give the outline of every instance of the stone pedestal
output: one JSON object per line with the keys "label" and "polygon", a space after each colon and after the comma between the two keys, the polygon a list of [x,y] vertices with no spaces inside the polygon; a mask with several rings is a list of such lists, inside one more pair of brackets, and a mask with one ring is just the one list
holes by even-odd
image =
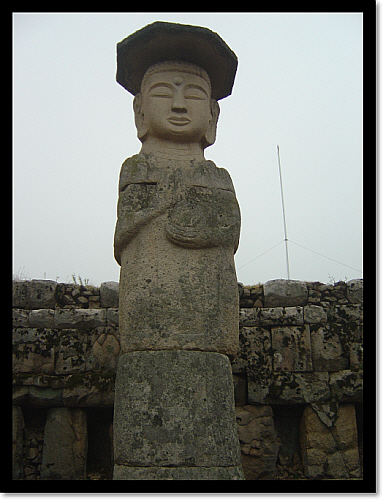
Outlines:
{"label": "stone pedestal", "polygon": [[137,351],[121,355],[117,372],[114,423],[114,479],[243,479],[239,443],[235,417],[233,384],[229,357],[217,353],[186,351]]}

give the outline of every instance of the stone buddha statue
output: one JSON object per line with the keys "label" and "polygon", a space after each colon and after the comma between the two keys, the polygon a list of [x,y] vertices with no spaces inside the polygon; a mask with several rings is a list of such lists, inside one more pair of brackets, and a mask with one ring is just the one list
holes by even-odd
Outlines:
{"label": "stone buddha statue", "polygon": [[160,60],[146,68],[134,98],[133,106],[138,137],[143,144],[140,153],[129,158],[122,165],[119,183],[118,218],[115,231],[114,246],[115,258],[121,267],[119,308],[121,345],[122,353],[140,350],[188,350],[218,352],[232,357],[236,354],[238,338],[238,291],[234,260],[234,255],[238,246],[240,229],[240,212],[229,173],[204,157],[204,149],[214,143],[220,106],[214,96],[214,86],[207,70],[188,60]]}
{"label": "stone buddha statue", "polygon": [[123,162],[120,175],[118,207],[114,243],[115,258],[121,267],[119,297],[120,354],[116,375],[114,417],[114,480],[149,479],[244,479],[235,417],[233,380],[229,358],[236,356],[238,337],[238,289],[233,256],[239,244],[240,213],[231,179],[227,171],[204,158],[204,149],[214,143],[219,112],[218,99],[230,94],[236,67],[236,57],[218,35],[205,28],[171,23],[156,22],[132,34],[117,45],[117,81],[135,96],[133,105],[138,137],[142,144],[141,151]]}

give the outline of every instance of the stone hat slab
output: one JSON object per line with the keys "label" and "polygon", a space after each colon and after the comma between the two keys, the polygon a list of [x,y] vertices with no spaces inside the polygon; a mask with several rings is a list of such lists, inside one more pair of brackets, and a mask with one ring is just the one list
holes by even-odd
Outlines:
{"label": "stone hat slab", "polygon": [[135,96],[140,90],[141,82],[145,72],[152,64],[169,60],[175,60],[193,63],[203,68],[209,75],[212,87],[212,97],[217,100],[221,99],[231,94],[238,63],[237,57],[220,36],[216,33],[204,27],[156,21],[135,32],[117,44],[117,68],[116,81]]}

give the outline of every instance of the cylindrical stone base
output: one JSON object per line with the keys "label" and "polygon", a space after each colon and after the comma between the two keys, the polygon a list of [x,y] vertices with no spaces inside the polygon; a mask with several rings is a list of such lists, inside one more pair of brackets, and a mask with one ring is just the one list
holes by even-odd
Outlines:
{"label": "cylindrical stone base", "polygon": [[240,450],[235,416],[233,383],[230,363],[227,356],[216,353],[192,351],[137,351],[121,355],[117,371],[115,392],[114,427],[114,479],[243,479]]}

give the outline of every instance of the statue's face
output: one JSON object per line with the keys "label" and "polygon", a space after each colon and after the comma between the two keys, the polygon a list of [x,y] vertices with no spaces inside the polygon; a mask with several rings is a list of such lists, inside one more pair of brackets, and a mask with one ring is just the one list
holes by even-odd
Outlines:
{"label": "statue's face", "polygon": [[159,71],[149,76],[142,92],[142,101],[141,112],[148,135],[160,139],[192,143],[201,142],[207,131],[212,118],[210,102],[210,88],[205,79],[197,75],[178,70],[172,71]]}

